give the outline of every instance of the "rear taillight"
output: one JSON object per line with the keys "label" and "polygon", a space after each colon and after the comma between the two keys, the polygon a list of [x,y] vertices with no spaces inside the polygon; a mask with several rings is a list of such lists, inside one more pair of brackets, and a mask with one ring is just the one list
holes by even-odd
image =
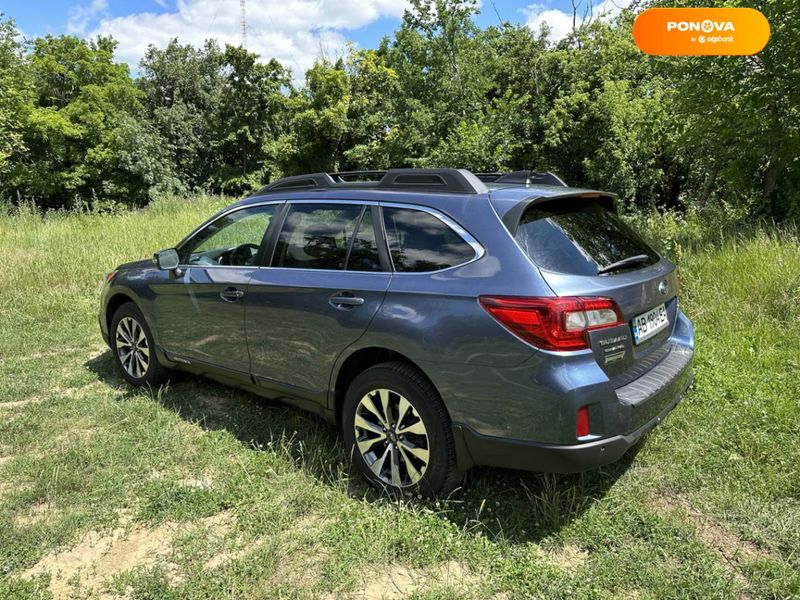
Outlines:
{"label": "rear taillight", "polygon": [[589,348],[588,331],[615,326],[623,324],[622,314],[616,303],[608,298],[582,297],[528,297],[480,296],[480,303],[492,316],[514,333],[523,339],[543,349],[559,351],[571,351]]}

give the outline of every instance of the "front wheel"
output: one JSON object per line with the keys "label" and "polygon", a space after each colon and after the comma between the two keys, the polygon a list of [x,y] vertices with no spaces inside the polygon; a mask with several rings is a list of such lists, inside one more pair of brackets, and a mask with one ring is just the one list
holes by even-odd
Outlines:
{"label": "front wheel", "polygon": [[441,398],[431,384],[417,369],[406,363],[394,361],[374,366],[366,370],[355,379],[348,390],[343,406],[342,423],[344,440],[358,469],[369,483],[396,496],[406,492],[431,497],[443,497],[461,484],[462,474],[456,468],[455,453],[450,420]]}
{"label": "front wheel", "polygon": [[136,386],[155,386],[163,382],[166,378],[167,370],[158,363],[152,334],[142,313],[134,303],[128,302],[119,307],[113,316],[110,329],[111,341],[111,346],[115,361],[123,376],[128,382]]}

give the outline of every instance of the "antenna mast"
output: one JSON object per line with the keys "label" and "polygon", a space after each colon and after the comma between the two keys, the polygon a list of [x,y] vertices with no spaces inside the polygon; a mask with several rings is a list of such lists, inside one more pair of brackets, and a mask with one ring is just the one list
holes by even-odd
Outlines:
{"label": "antenna mast", "polygon": [[243,48],[247,49],[247,33],[246,10],[246,0],[240,0],[240,28],[241,44]]}

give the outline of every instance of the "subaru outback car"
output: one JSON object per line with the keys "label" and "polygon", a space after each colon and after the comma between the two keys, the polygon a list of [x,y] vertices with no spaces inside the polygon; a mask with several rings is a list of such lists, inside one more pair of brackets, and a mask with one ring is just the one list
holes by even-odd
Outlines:
{"label": "subaru outback car", "polygon": [[133,385],[155,385],[173,368],[199,374],[313,411],[336,424],[358,469],[370,483],[395,493],[408,490],[430,496],[446,494],[460,484],[463,472],[475,464],[554,472],[577,472],[616,461],[677,404],[690,383],[694,340],[693,327],[678,305],[677,267],[654,251],[616,215],[614,194],[568,187],[551,173],[476,174],[456,169],[395,169],[384,172],[321,173],[283,178],[214,215],[173,248],[157,252],[153,259],[121,265],[106,277],[99,318],[101,330],[125,379]]}

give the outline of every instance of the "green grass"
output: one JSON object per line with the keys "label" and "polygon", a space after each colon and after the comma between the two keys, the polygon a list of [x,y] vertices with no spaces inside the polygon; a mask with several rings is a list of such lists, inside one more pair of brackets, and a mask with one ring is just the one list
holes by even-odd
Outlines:
{"label": "green grass", "polygon": [[684,282],[682,304],[697,328],[696,383],[673,414],[631,456],[606,469],[572,477],[484,469],[472,472],[466,490],[436,504],[392,502],[366,489],[349,466],[333,428],[311,415],[200,379],[184,377],[157,391],[132,390],[120,380],[97,329],[98,294],[103,271],[173,244],[224,202],[224,198],[161,201],[145,211],[118,215],[53,214],[44,219],[31,210],[0,218],[0,557],[0,598],[87,597],[113,593],[133,598],[310,598],[314,597],[517,598],[800,597],[800,407],[800,248],[796,234],[758,232],[679,254]]}

